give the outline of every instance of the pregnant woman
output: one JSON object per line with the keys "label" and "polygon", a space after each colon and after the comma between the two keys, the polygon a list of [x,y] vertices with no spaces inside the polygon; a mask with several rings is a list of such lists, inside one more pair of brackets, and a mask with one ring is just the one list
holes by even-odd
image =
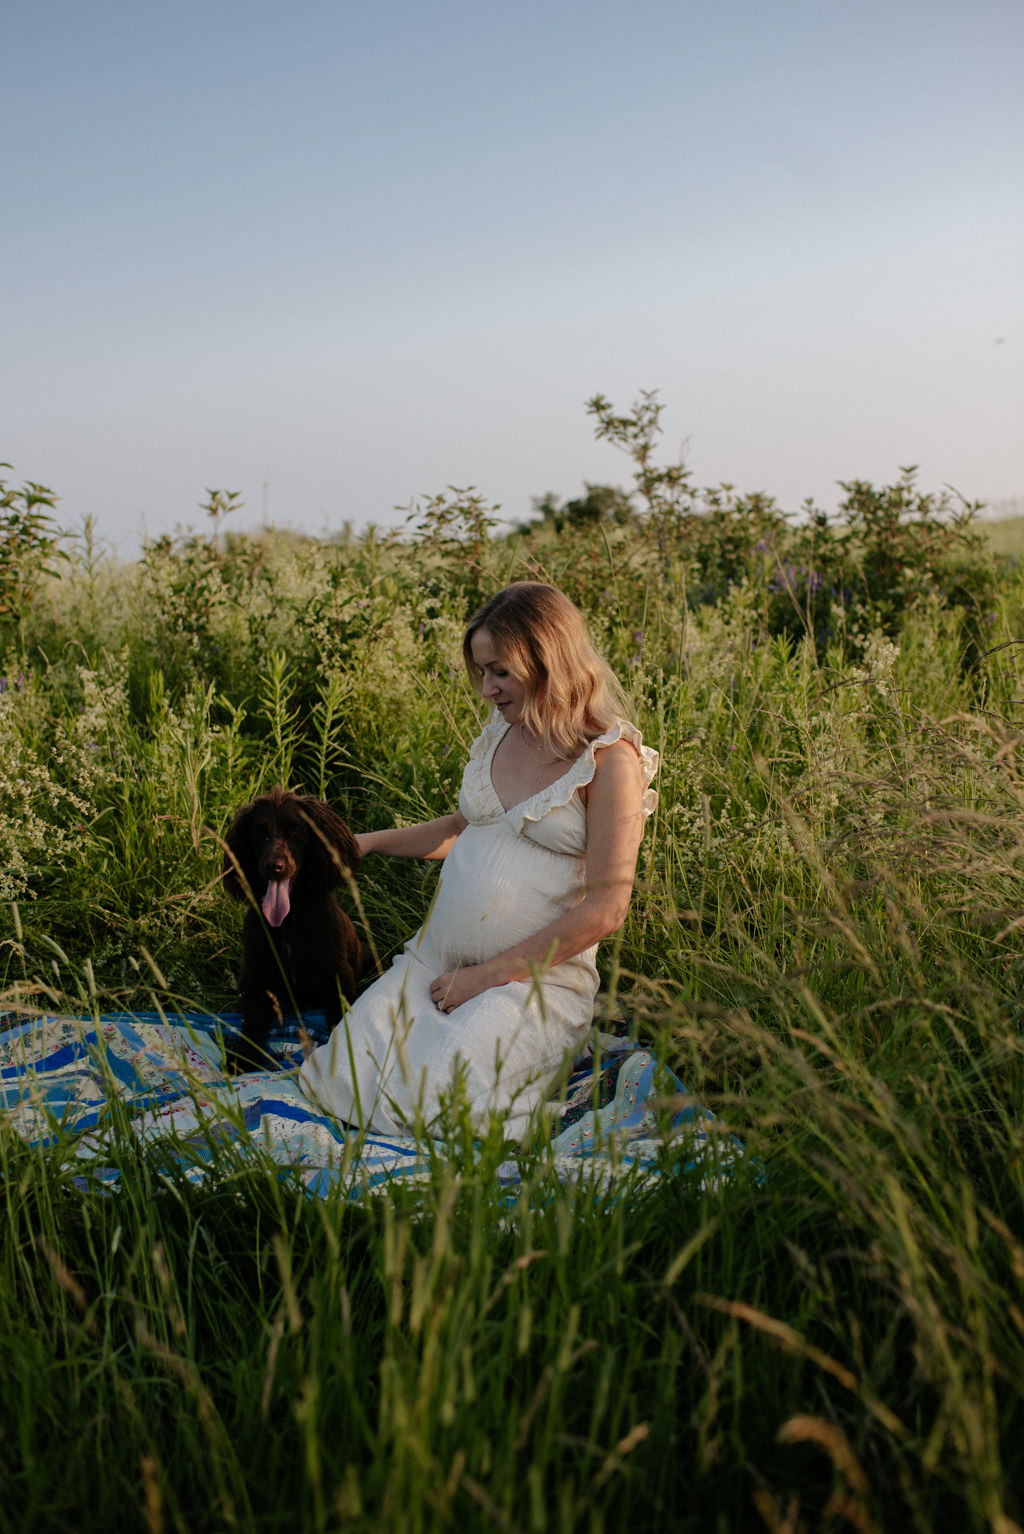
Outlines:
{"label": "pregnant woman", "polygon": [[628,911],[643,826],[657,799],[649,787],[659,760],[624,717],[621,689],[591,643],[582,614],[557,587],[520,581],[494,595],[469,622],[463,647],[468,672],[494,712],[470,750],[456,811],[415,826],[363,833],[356,838],[362,853],[444,860],[438,891],[427,919],[386,972],[359,998],[330,1037],[302,1066],[300,1080],[308,1096],[349,1124],[386,1134],[436,1130],[445,1102],[462,1102],[479,1128],[492,1112],[504,1115],[507,1135],[521,1135],[567,1053],[579,1044],[592,1021],[597,987],[596,944],[619,929]]}

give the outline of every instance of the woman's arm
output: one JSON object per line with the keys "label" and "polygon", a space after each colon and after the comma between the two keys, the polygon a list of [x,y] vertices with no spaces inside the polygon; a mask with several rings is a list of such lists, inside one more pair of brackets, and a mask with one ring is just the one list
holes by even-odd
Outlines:
{"label": "woman's arm", "polygon": [[439,976],[431,985],[432,997],[450,1011],[489,987],[531,978],[535,964],[554,965],[569,960],[620,928],[628,912],[643,826],[642,800],[643,788],[639,757],[632,745],[622,741],[601,749],[596,756],[595,776],[588,787],[587,805],[586,893],[581,901],[530,938],[487,961]]}
{"label": "woman's arm", "polygon": [[363,857],[369,853],[428,860],[444,860],[458,836],[468,823],[460,812],[456,812],[431,821],[411,826],[359,833],[354,837]]}

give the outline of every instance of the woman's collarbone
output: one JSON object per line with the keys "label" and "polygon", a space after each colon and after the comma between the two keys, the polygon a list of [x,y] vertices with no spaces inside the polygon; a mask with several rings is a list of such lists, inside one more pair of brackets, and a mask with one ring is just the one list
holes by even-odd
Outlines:
{"label": "woman's collarbone", "polygon": [[570,761],[546,753],[542,753],[523,736],[518,725],[512,725],[499,743],[491,763],[492,784],[499,799],[507,810],[534,797],[571,771],[585,748],[580,749]]}

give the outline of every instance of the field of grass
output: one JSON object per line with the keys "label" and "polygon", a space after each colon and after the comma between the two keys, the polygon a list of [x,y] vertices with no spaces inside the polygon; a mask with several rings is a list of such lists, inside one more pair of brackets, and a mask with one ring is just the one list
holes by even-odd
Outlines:
{"label": "field of grass", "polygon": [[[462,1148],[428,1188],[362,1205],[310,1197],[267,1162],[223,1157],[200,1188],[115,1137],[121,1191],[82,1193],[65,1142],[32,1148],[0,1125],[0,1378],[0,1528],[21,1531],[604,1531],[982,1531],[1011,1534],[1024,1524],[1024,942],[1024,578],[969,539],[928,526],[930,566],[910,568],[898,517],[875,564],[870,526],[825,580],[806,532],[788,544],[762,504],[724,501],[694,521],[656,500],[637,518],[489,537],[476,508],[435,506],[409,541],[373,534],[332,544],[279,536],[153,543],[136,565],[118,566],[83,540],[7,612],[0,696],[0,974],[6,1007],[69,1011],[231,1004],[239,918],[218,889],[219,838],[235,806],[277,780],[326,796],[359,828],[436,815],[451,805],[480,710],[458,665],[460,628],[481,595],[527,573],[556,580],[578,601],[633,698],[645,738],[662,753],[659,808],[647,834],[631,917],[602,960],[605,985],[645,1039],[746,1145],[750,1162],[710,1191],[667,1161],[659,1185],[624,1197],[560,1190],[535,1158],[513,1214],[496,1197],[492,1148]],[[427,868],[371,859],[360,882],[363,930],[384,958],[421,919],[435,875]]]}

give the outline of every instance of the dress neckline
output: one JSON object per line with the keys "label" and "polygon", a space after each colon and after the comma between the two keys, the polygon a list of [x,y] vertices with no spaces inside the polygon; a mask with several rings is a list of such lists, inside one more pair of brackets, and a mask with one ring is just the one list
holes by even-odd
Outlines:
{"label": "dress neckline", "polygon": [[[657,793],[649,786],[659,764],[658,752],[643,744],[640,729],[620,717],[605,731],[593,739],[566,771],[550,785],[506,809],[497,794],[490,773],[493,752],[510,727],[495,710],[471,745],[460,794],[476,795],[482,823],[501,819],[516,832],[522,832],[527,821],[534,822],[543,819],[550,811],[575,805],[580,815],[587,813],[577,791],[592,781],[596,770],[596,752],[603,747],[623,739],[635,748],[641,759],[644,789],[642,806],[645,820],[657,806]],[[470,809],[464,812],[474,819]]]}
{"label": "dress neckline", "polygon": [[487,785],[505,816],[524,807],[541,795],[549,792],[560,783],[585,759],[594,742],[588,742],[587,746],[566,768],[565,772],[527,797],[507,806],[502,801],[493,782],[492,771],[493,760],[498,747],[515,725],[509,723],[495,738],[490,747],[485,764]]}

